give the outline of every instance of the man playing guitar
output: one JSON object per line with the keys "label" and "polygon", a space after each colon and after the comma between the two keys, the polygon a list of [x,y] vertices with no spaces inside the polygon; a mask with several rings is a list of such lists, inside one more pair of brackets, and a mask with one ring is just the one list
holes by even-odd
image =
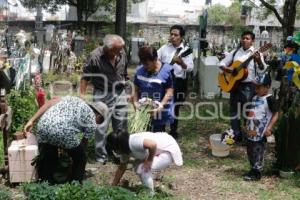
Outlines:
{"label": "man playing guitar", "polygon": [[255,36],[251,31],[244,31],[241,36],[241,45],[238,49],[234,50],[230,53],[219,63],[220,69],[224,71],[228,72],[236,73],[230,66],[234,61],[239,61],[243,62],[247,59],[253,54],[253,59],[247,64],[248,76],[238,84],[236,88],[230,92],[230,105],[231,127],[234,132],[235,137],[235,141],[242,141],[243,137],[243,134],[241,130],[241,119],[240,121],[241,116],[244,112],[243,108],[244,104],[250,102],[255,93],[255,87],[253,83],[257,74],[263,72],[267,67],[264,61],[262,54],[254,51],[253,42],[254,44]]}
{"label": "man playing guitar", "polygon": [[171,130],[170,134],[176,139],[178,137],[177,128],[178,124],[179,108],[185,100],[187,89],[187,72],[192,72],[194,67],[192,54],[188,54],[184,56],[183,55],[189,48],[188,46],[184,45],[184,41],[185,31],[181,25],[175,25],[170,28],[170,34],[169,43],[161,47],[158,51],[158,58],[161,62],[166,63],[173,65],[174,85],[174,122],[171,126]]}

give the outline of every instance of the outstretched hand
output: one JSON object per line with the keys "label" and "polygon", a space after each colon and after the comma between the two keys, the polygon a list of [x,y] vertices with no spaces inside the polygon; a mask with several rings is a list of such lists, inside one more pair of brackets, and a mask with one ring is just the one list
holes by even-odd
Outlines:
{"label": "outstretched hand", "polygon": [[33,124],[33,123],[30,119],[25,126],[23,130],[23,133],[26,138],[27,134],[32,132]]}

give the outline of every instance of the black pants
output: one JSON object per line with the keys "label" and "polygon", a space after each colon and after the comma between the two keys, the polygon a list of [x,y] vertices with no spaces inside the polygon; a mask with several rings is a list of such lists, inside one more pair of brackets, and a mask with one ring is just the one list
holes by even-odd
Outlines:
{"label": "black pants", "polygon": [[265,139],[261,141],[253,141],[247,140],[247,152],[249,163],[250,161],[251,170],[259,172],[262,172],[263,168],[264,156],[266,148],[266,144]]}
{"label": "black pants", "polygon": [[179,137],[178,136],[177,130],[178,126],[178,121],[180,106],[182,105],[181,103],[185,101],[187,89],[187,83],[188,79],[176,78],[174,78],[174,97],[173,95],[174,103],[174,112],[173,110],[174,116],[174,122],[170,127],[171,129],[170,134],[175,138]]}
{"label": "black pants", "polygon": [[166,125],[165,124],[159,125],[154,125],[152,121],[151,125],[148,126],[147,131],[154,132],[165,132],[165,129]]}
{"label": "black pants", "polygon": [[231,123],[231,127],[234,131],[234,135],[238,138],[242,138],[243,134],[241,130],[241,115],[244,113],[243,106],[247,103],[251,102],[253,97],[255,94],[255,85],[252,83],[239,83],[238,87],[233,91],[230,94],[230,109]]}
{"label": "black pants", "polygon": [[[39,146],[40,154],[42,157],[39,162],[38,173],[40,179],[42,180],[46,180],[51,184],[55,183],[53,176],[54,173],[58,163],[58,147],[56,146],[44,143],[40,143]],[[71,172],[70,181],[75,180],[81,182],[83,179],[86,163],[87,157],[86,159],[86,154],[82,146],[80,145],[76,147],[71,149],[62,149],[70,156],[72,160],[72,168]]]}

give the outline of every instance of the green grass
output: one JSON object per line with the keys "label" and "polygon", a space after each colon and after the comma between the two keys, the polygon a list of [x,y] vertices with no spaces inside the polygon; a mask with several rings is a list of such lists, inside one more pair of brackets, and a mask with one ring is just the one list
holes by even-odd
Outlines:
{"label": "green grass", "polygon": [[[231,199],[231,194],[240,194],[262,200],[273,199],[300,199],[300,175],[297,175],[290,179],[283,179],[276,176],[276,170],[273,163],[275,162],[274,153],[265,160],[265,166],[264,171],[265,177],[261,181],[249,183],[243,180],[243,174],[247,172],[250,167],[245,150],[246,146],[240,147],[240,146],[233,148],[229,156],[225,158],[217,158],[212,156],[207,144],[209,136],[214,133],[221,133],[224,129],[229,127],[229,121],[221,119],[203,121],[193,117],[192,119],[180,121],[180,129],[181,137],[179,141],[184,157],[184,167],[196,170],[197,169],[202,169],[209,170],[219,178],[218,186],[215,191],[226,199]],[[208,116],[207,110],[213,111],[213,107],[209,106],[204,106],[199,108],[199,113],[203,116]],[[188,116],[191,112],[183,107],[181,116]],[[223,108],[225,116],[228,116],[229,110],[228,105]],[[274,146],[269,145],[268,149],[269,153],[273,151]]]}
{"label": "green grass", "polygon": [[[222,133],[225,129],[229,127],[229,120],[220,119],[218,114],[217,119],[211,120],[203,120],[195,118],[195,113],[193,113],[192,119],[182,120],[179,121],[179,131],[180,136],[179,143],[183,153],[184,163],[182,167],[187,169],[201,172],[202,170],[215,176],[216,187],[214,192],[218,194],[221,199],[231,199],[232,194],[239,194],[243,197],[254,199],[282,199],[287,200],[300,199],[300,177],[299,173],[290,179],[284,179],[278,178],[275,174],[275,170],[273,165],[274,159],[274,155],[268,156],[265,162],[265,176],[261,181],[251,183],[243,181],[242,175],[249,170],[249,164],[244,147],[234,147],[228,157],[224,158],[217,158],[212,156],[208,143],[209,136],[214,133]],[[179,199],[188,199],[189,191],[185,192],[179,196],[167,188],[168,184],[176,181],[176,174],[172,175],[164,176],[163,181],[164,188],[156,188],[157,193],[153,197],[149,194],[149,190],[141,186],[134,186],[129,188],[129,192],[133,192],[135,197],[140,200]],[[103,172],[98,174],[98,178],[94,185],[97,186],[107,186],[112,174]],[[202,105],[197,111],[200,116],[211,116],[209,112],[214,112],[214,106]],[[94,161],[94,142],[90,140],[88,151],[88,156],[90,160]],[[223,103],[223,115],[229,116],[229,106],[226,100],[217,100]],[[0,140],[0,164],[3,165],[3,142],[1,133]],[[187,116],[191,115],[191,111],[186,107],[181,107],[181,116]],[[41,191],[34,191],[38,194],[43,195],[43,191],[48,194],[50,191],[45,190]],[[130,68],[130,73],[134,73],[135,69]],[[273,150],[274,146],[270,146],[268,150]],[[199,191],[200,194],[208,191]],[[89,190],[90,186],[85,189]],[[33,186],[32,190],[36,189]]]}

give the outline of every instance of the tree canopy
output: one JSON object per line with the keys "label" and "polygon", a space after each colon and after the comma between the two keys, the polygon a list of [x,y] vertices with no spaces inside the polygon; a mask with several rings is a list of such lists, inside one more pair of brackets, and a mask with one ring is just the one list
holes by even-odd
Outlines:
{"label": "tree canopy", "polygon": [[30,9],[35,8],[40,5],[44,10],[54,13],[63,5],[68,5],[76,7],[77,11],[77,20],[80,22],[84,20],[86,20],[93,14],[101,7],[105,10],[107,11],[111,11],[115,6],[115,0],[20,0],[23,6]]}
{"label": "tree canopy", "polygon": [[243,0],[251,3],[257,7],[263,9],[263,14],[264,18],[271,13],[274,14],[282,26],[283,36],[283,40],[285,40],[287,36],[292,35],[295,29],[295,21],[296,19],[300,19],[300,7],[299,3],[297,4],[298,0],[284,0],[283,2],[283,6],[279,8],[277,1],[273,0],[259,0],[260,4],[259,5],[255,4],[252,0]]}
{"label": "tree canopy", "polygon": [[244,25],[241,20],[240,9],[241,11],[241,5],[239,1],[234,1],[229,8],[222,5],[218,4],[213,5],[208,8],[208,24],[211,25],[232,26],[233,28],[233,37],[239,37],[242,31],[246,29],[246,27],[244,27]]}

